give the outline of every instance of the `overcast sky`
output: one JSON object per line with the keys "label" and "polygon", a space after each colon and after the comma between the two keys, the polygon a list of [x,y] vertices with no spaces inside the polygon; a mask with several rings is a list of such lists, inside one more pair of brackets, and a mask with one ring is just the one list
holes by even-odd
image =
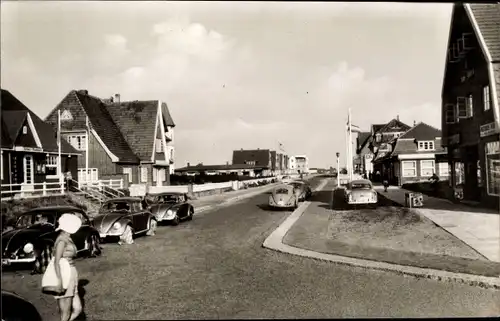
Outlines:
{"label": "overcast sky", "polygon": [[345,152],[344,131],[348,107],[352,108],[353,123],[368,131],[371,123],[384,123],[397,116],[409,125],[419,120],[440,128],[440,96],[452,4],[356,3],[303,2],[119,2],[83,1],[61,2],[1,2],[1,84],[41,117],[45,117],[71,89],[87,89],[89,93],[104,98],[120,92],[122,100],[160,99],[168,104],[176,125],[176,167],[183,167],[186,162],[212,164],[230,162],[233,149],[277,148],[280,140],[288,154],[307,154],[312,166],[334,166],[335,152]]}

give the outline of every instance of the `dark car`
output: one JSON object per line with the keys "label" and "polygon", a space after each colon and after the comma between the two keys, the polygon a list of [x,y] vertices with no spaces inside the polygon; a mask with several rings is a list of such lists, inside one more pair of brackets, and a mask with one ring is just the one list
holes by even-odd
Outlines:
{"label": "dark car", "polygon": [[145,233],[148,235],[154,235],[157,227],[157,221],[155,217],[147,208],[141,198],[137,197],[122,197],[112,199],[105,202],[99,210],[99,215],[94,218],[94,224],[102,239],[109,237],[120,237],[120,243],[132,244],[134,235]]}
{"label": "dark car", "polygon": [[166,193],[152,194],[148,194],[144,199],[149,210],[156,218],[158,222],[169,222],[177,226],[181,220],[192,220],[194,213],[194,208],[188,201],[188,194],[177,192],[164,192]]}
{"label": "dark car", "polygon": [[312,189],[309,183],[305,181],[301,180],[295,180],[297,181],[293,181],[287,185],[293,186],[294,190],[297,196],[299,201],[304,201],[312,196]]}
{"label": "dark car", "polygon": [[84,252],[89,256],[97,256],[101,254],[99,238],[99,234],[92,222],[83,209],[70,206],[54,206],[50,207],[42,207],[34,209],[18,215],[14,228],[2,233],[2,266],[7,266],[15,264],[24,263],[33,264],[33,273],[43,273],[50,260],[55,240],[59,233],[56,229],[58,226],[58,220],[61,215],[68,213],[76,215],[80,217],[82,221],[82,225],[78,231],[71,236],[77,248],[78,252]]}
{"label": "dark car", "polygon": [[2,290],[2,304],[1,315],[2,321],[42,321],[42,317],[37,310],[34,305],[18,295],[11,292],[6,291]]}

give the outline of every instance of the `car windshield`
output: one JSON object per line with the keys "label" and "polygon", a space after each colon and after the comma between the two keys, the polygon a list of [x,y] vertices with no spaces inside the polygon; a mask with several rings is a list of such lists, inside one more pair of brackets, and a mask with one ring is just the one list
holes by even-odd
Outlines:
{"label": "car windshield", "polygon": [[130,206],[129,202],[123,201],[116,201],[114,202],[110,202],[106,203],[103,207],[104,210],[109,211],[123,211],[130,212]]}
{"label": "car windshield", "polygon": [[34,225],[41,224],[54,224],[55,222],[55,217],[53,213],[28,213],[21,215],[18,219],[16,225],[17,228],[27,228]]}
{"label": "car windshield", "polygon": [[352,183],[351,185],[351,189],[371,189],[371,185],[367,183]]}
{"label": "car windshield", "polygon": [[303,184],[298,182],[293,183],[289,184],[295,188],[299,188],[303,186]]}
{"label": "car windshield", "polygon": [[159,203],[176,203],[180,201],[179,196],[180,195],[172,194],[168,194],[164,195],[161,195],[156,198],[156,202]]}
{"label": "car windshield", "polygon": [[280,188],[275,190],[275,194],[288,194],[289,190],[285,188]]}

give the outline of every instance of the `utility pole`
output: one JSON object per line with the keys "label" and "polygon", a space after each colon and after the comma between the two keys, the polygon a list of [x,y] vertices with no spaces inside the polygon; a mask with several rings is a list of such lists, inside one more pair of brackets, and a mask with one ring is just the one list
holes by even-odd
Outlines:
{"label": "utility pole", "polygon": [[338,152],[336,153],[337,161],[337,187],[340,187],[340,159],[339,160],[340,153]]}

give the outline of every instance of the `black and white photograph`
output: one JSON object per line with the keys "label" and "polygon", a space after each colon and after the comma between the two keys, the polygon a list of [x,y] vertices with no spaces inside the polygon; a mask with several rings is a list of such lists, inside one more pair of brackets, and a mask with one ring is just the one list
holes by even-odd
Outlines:
{"label": "black and white photograph", "polygon": [[500,313],[500,3],[475,2],[199,1],[0,1],[1,202],[2,232],[1,321],[280,319],[499,317]]}

